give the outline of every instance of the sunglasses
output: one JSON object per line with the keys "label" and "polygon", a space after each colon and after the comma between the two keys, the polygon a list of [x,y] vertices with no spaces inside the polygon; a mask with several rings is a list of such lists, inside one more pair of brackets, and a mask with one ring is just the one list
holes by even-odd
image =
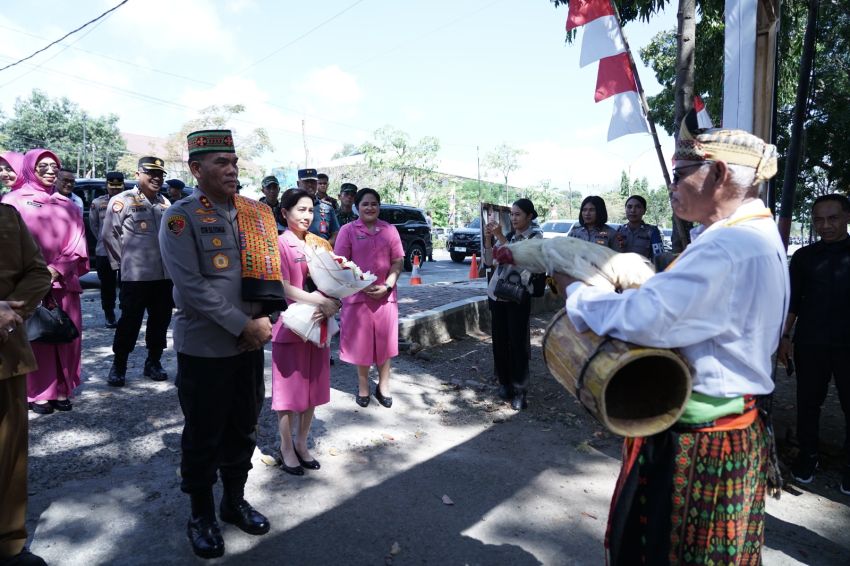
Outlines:
{"label": "sunglasses", "polygon": [[40,163],[36,166],[36,170],[40,172],[44,172],[49,170],[58,171],[60,170],[60,165],[55,163]]}

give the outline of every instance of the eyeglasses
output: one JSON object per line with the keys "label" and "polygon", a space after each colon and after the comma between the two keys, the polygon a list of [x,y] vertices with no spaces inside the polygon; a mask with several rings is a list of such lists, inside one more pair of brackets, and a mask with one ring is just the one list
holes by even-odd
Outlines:
{"label": "eyeglasses", "polygon": [[58,171],[60,170],[60,165],[55,163],[40,163],[36,165],[36,170],[40,172],[44,172],[49,170]]}
{"label": "eyeglasses", "polygon": [[707,161],[701,163],[693,164],[675,168],[673,168],[673,174],[671,184],[674,185],[678,184],[683,178],[689,175],[680,175],[679,172],[685,170],[698,168],[711,163]]}

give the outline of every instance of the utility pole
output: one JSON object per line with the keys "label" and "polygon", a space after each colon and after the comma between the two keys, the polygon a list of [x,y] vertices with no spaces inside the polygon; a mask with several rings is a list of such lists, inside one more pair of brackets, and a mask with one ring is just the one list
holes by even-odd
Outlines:
{"label": "utility pole", "polygon": [[306,131],[305,121],[306,120],[302,119],[302,138],[304,150],[305,158],[305,167],[309,167],[309,163],[310,161],[309,157],[309,153],[307,144]]}
{"label": "utility pole", "polygon": [[87,169],[86,162],[86,117],[84,113],[82,123],[82,160],[83,172],[84,176]]}
{"label": "utility pole", "polygon": [[480,161],[480,146],[476,145],[477,167],[477,173],[478,193],[478,197],[479,205],[481,202],[481,184]]}

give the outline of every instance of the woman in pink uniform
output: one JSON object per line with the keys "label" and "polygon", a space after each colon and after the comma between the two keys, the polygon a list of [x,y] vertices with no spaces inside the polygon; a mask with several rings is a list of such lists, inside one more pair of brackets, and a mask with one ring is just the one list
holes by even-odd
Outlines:
{"label": "woman in pink uniform", "polygon": [[[23,177],[23,186],[3,196],[3,202],[14,206],[20,213],[40,248],[52,277],[52,296],[73,321],[82,334],[82,329],[80,276],[88,272],[88,260],[82,212],[70,199],[52,191],[60,166],[59,159],[50,151],[38,148],[26,152],[19,177]],[[32,410],[40,414],[52,413],[54,409],[65,411],[72,409],[70,398],[80,383],[81,365],[81,336],[68,344],[31,343],[39,368],[27,376],[28,399]]]}
{"label": "woman in pink uniform", "polygon": [[380,197],[376,190],[364,188],[358,191],[354,201],[360,218],[341,227],[336,239],[334,252],[351,260],[359,266],[362,271],[369,271],[378,277],[374,283],[362,291],[343,300],[340,343],[340,360],[357,365],[359,388],[355,401],[362,407],[366,407],[370,400],[369,370],[373,363],[378,367],[379,380],[374,393],[377,400],[385,407],[390,408],[393,400],[389,395],[390,359],[398,354],[398,310],[395,286],[403,265],[404,252],[399,234],[393,225],[378,219],[380,207]]}
{"label": "woman in pink uniform", "polygon": [[[305,342],[278,320],[273,329],[272,348],[273,370],[272,393],[272,408],[278,415],[281,444],[278,451],[282,469],[292,475],[304,475],[304,468],[319,469],[320,463],[309,452],[307,442],[315,407],[330,402],[330,347],[320,348],[311,342]],[[308,267],[304,252],[305,246],[314,245],[308,232],[313,218],[313,198],[305,190],[291,189],[282,195],[281,206],[288,228],[278,238],[281,258],[281,269],[285,294],[288,301],[317,305],[316,319],[332,318],[339,310],[340,303],[335,299],[326,297],[317,291],[309,292],[303,289],[308,276]],[[292,441],[292,431],[296,418],[298,422],[296,440]]]}
{"label": "woman in pink uniform", "polygon": [[16,190],[22,186],[24,182],[22,174],[24,155],[16,152],[9,151],[0,156],[0,196],[1,196],[12,190]]}

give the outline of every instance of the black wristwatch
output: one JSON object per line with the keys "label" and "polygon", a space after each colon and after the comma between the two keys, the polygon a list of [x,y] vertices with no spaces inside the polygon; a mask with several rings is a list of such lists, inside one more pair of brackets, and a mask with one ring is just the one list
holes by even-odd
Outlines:
{"label": "black wristwatch", "polygon": [[393,289],[393,286],[384,284],[387,290],[388,293],[391,293]]}

